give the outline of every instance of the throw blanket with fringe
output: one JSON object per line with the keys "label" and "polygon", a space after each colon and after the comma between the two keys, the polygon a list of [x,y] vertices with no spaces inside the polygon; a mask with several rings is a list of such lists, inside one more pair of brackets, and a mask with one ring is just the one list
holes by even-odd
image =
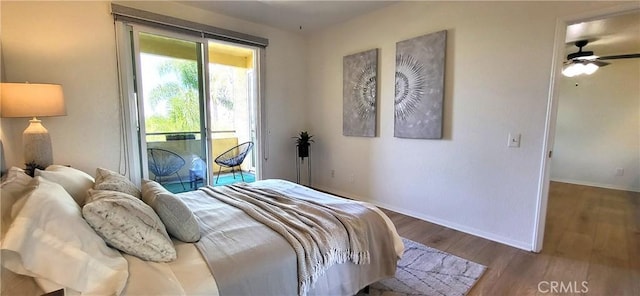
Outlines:
{"label": "throw blanket with fringe", "polygon": [[251,188],[240,185],[233,185],[221,187],[203,187],[202,191],[222,202],[240,209],[257,221],[267,226],[285,238],[293,248],[297,256],[298,274],[298,295],[305,295],[317,278],[323,275],[326,270],[334,264],[350,261],[356,264],[368,264],[370,260],[368,234],[362,220],[356,216],[340,209],[284,196],[274,191],[266,189]]}

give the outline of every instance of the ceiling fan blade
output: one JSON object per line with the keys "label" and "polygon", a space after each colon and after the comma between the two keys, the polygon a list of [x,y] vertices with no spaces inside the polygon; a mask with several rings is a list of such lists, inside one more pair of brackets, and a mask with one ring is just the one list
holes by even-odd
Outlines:
{"label": "ceiling fan blade", "polygon": [[566,66],[573,64],[583,64],[585,65],[591,63],[596,65],[599,67],[603,67],[608,65],[611,63],[600,61],[599,59],[591,60],[579,60],[576,59],[572,60],[568,60],[562,63]]}
{"label": "ceiling fan blade", "polygon": [[608,60],[621,59],[636,58],[640,58],[640,53],[635,53],[637,54],[627,54],[619,55],[605,56],[598,58],[601,60]]}
{"label": "ceiling fan blade", "polygon": [[599,67],[603,67],[608,65],[611,63],[600,61],[601,60],[597,60],[592,62],[593,63]]}

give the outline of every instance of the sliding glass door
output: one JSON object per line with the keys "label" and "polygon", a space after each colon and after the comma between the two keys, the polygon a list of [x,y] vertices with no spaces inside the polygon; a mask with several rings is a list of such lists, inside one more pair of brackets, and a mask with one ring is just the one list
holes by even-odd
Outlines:
{"label": "sliding glass door", "polygon": [[182,38],[172,37],[155,32],[151,33],[145,31],[133,30],[137,38],[138,49],[136,57],[139,73],[137,83],[141,93],[138,111],[141,116],[140,125],[141,157],[147,164],[143,169],[143,177],[156,180],[172,191],[177,192],[196,187],[198,182],[207,183],[206,169],[207,155],[205,114],[203,43]]}
{"label": "sliding glass door", "polygon": [[[143,178],[156,180],[173,192],[193,190],[204,185],[222,185],[242,181],[251,182],[259,177],[259,129],[257,57],[257,50],[250,47],[201,38],[139,26],[124,26],[120,29],[125,32],[128,38],[118,38],[122,42],[128,42],[127,46],[119,45],[120,52],[127,48],[130,53],[130,64],[126,64],[127,59],[121,57],[121,76],[131,70],[129,77],[121,77],[123,92],[128,98],[125,103],[125,112],[128,116],[125,128],[131,136],[130,161],[138,170],[132,168],[132,179]],[[237,146],[246,142],[252,142],[253,146],[241,164],[231,167],[217,164],[215,160],[224,152],[239,153]]]}

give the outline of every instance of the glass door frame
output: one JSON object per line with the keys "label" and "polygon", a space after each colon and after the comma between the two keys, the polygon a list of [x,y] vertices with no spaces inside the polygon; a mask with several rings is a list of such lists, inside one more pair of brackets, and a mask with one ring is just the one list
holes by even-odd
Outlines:
{"label": "glass door frame", "polygon": [[[208,77],[208,72],[205,66],[208,62],[208,54],[206,51],[205,39],[158,29],[140,25],[131,25],[132,36],[131,41],[133,45],[133,56],[135,68],[135,77],[142,78],[142,69],[140,45],[137,37],[142,33],[150,34],[192,42],[196,43],[196,62],[198,65],[198,92],[200,123],[201,147],[203,154],[208,156],[209,140],[206,136],[210,122],[207,121],[208,116],[207,109],[209,111],[208,100],[205,96],[208,92],[208,84],[205,82]],[[138,139],[141,174],[142,178],[149,179],[149,172],[145,168],[148,161],[146,152],[147,148],[145,118],[144,102],[147,98],[144,97],[144,89],[142,79],[136,79],[137,101]],[[207,156],[206,162],[208,166],[209,160]]]}
{"label": "glass door frame", "polygon": [[[142,178],[148,178],[147,161],[146,146],[144,121],[143,92],[141,79],[135,79],[141,75],[140,50],[138,36],[140,32],[153,34],[200,43],[202,63],[200,67],[202,72],[200,79],[204,79],[204,83],[199,89],[200,102],[201,126],[200,132],[207,165],[207,180],[210,185],[213,177],[212,166],[213,161],[212,148],[212,139],[210,135],[211,119],[209,115],[211,99],[209,80],[210,79],[208,42],[212,40],[217,42],[218,40],[184,34],[137,24],[131,24],[116,20],[116,43],[121,99],[123,139],[125,143],[125,149],[123,157],[127,169],[125,174],[136,184],[140,185]],[[254,50],[255,79],[256,95],[252,99],[255,110],[256,138],[258,142],[254,146],[254,153],[256,153],[256,180],[262,179],[263,167],[269,155],[261,148],[266,146],[266,138],[263,129],[266,125],[264,113],[265,111],[263,99],[264,89],[264,48],[256,47],[250,47],[240,44],[236,45],[250,48]]]}

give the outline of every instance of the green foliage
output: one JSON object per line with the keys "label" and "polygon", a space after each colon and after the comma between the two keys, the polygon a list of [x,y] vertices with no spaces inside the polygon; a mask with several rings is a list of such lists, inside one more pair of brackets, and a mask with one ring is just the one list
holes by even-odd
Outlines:
{"label": "green foliage", "polygon": [[[161,75],[175,75],[179,78],[177,82],[168,82],[158,86],[151,91],[149,101],[155,106],[165,106],[167,111],[166,114],[155,114],[146,118],[146,128],[148,133],[161,132],[175,132],[196,131],[200,131],[199,82],[199,76],[197,65],[194,61],[182,60],[174,59],[161,65],[158,70]],[[212,73],[213,82],[211,86],[211,90],[213,103],[223,107],[228,110],[233,110],[234,107],[231,86],[232,87],[233,78],[220,75],[217,73]]]}
{"label": "green foliage", "polygon": [[152,115],[146,119],[146,126],[147,132],[173,132],[196,131],[200,130],[199,100],[198,91],[198,76],[197,65],[194,61],[180,60],[173,60],[162,64],[158,72],[162,75],[169,75],[173,73],[179,78],[179,82],[173,82],[165,83],[154,88],[151,92],[149,100],[154,105],[165,105],[167,109],[167,115]]}
{"label": "green foliage", "polygon": [[171,61],[164,64],[160,67],[159,72],[161,75],[165,75],[173,73],[177,73],[180,78],[180,81],[185,89],[192,89],[197,91],[199,83],[197,65],[196,61],[182,60],[176,60]]}
{"label": "green foliage", "polygon": [[210,70],[211,74],[211,82],[210,86],[211,88],[212,98],[214,105],[222,106],[224,108],[228,110],[233,110],[234,106],[233,95],[233,91],[236,81],[237,68],[223,65],[213,65]]}

